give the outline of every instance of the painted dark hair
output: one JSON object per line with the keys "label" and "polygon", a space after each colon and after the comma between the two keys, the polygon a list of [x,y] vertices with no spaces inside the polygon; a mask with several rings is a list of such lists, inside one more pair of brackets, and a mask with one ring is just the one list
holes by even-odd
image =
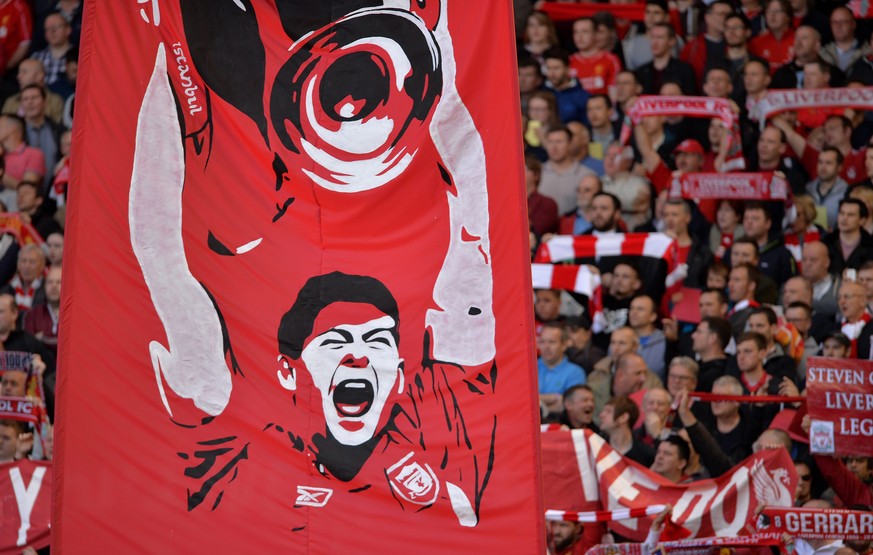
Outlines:
{"label": "painted dark hair", "polygon": [[383,283],[370,276],[349,275],[341,272],[332,273],[311,277],[301,289],[293,305],[283,316],[279,324],[278,333],[279,351],[295,360],[299,358],[307,339],[312,333],[318,314],[326,307],[335,302],[349,302],[370,304],[394,319],[396,324],[391,331],[397,345],[399,342],[399,313],[396,301],[391,293]]}

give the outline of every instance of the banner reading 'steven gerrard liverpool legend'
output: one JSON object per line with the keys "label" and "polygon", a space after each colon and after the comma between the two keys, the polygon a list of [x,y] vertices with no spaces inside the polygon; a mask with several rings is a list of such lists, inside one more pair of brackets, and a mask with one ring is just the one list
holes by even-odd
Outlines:
{"label": "banner reading 'steven gerrard liverpool legend'", "polygon": [[510,2],[447,0],[100,0],[87,3],[75,126],[70,238],[62,328],[58,463],[55,478],[54,543],[65,552],[194,552],[243,553],[544,552],[534,386],[526,212],[521,170]]}

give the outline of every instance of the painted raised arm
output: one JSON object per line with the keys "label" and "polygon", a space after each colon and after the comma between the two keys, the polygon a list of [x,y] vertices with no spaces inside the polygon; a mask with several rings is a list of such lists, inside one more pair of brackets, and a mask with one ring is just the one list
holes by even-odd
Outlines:
{"label": "painted raised arm", "polygon": [[[161,44],[158,49],[155,66],[143,100],[138,119],[135,152],[129,199],[129,218],[131,243],[153,303],[166,333],[166,346],[157,339],[150,342],[149,351],[162,401],[171,417],[179,418],[171,406],[171,398],[188,399],[205,415],[216,416],[223,411],[229,400],[232,388],[231,373],[225,360],[221,326],[217,312],[208,293],[189,270],[182,239],[182,192],[185,175],[185,160],[180,126],[177,118],[176,105],[167,75],[165,46]],[[165,385],[171,390],[173,396],[168,396]]]}
{"label": "painted raised arm", "polygon": [[432,329],[434,338],[433,355],[436,359],[467,366],[487,363],[495,357],[495,324],[492,304],[493,284],[489,234],[488,196],[485,152],[481,136],[456,87],[456,67],[452,40],[447,27],[446,2],[442,2],[441,18],[434,33],[442,55],[443,91],[430,125],[430,131],[447,174],[442,177],[450,181],[448,196],[450,220],[450,244],[432,296],[439,307],[428,311],[426,323]]}

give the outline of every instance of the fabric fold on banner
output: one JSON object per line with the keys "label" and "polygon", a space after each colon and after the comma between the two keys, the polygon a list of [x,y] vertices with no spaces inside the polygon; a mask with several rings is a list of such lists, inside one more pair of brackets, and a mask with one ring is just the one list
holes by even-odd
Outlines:
{"label": "fabric fold on banner", "polygon": [[[620,455],[599,436],[587,430],[547,431],[542,433],[544,490],[546,506],[553,510],[572,512],[645,508],[653,505],[672,504],[672,522],[689,530],[693,537],[729,537],[744,534],[759,505],[792,506],[797,476],[791,456],[783,449],[761,451],[751,456],[717,479],[702,480],[686,484],[676,484]],[[613,522],[610,527],[618,533],[635,541],[645,541],[652,518],[642,517]]]}
{"label": "fabric fold on banner", "polygon": [[767,120],[774,115],[785,111],[812,108],[848,108],[866,110],[873,108],[873,87],[851,88],[845,88],[771,90],[757,103],[750,117],[758,121],[762,130],[766,127]]}
{"label": "fabric fold on banner", "polygon": [[776,200],[785,200],[788,196],[788,184],[784,176],[776,175],[772,172],[751,172],[749,173],[687,173],[673,179],[669,194],[672,198],[701,199]]}

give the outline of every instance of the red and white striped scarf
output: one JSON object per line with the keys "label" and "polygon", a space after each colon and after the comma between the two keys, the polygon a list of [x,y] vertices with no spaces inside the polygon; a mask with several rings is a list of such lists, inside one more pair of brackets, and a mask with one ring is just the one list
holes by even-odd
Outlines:
{"label": "red and white striped scarf", "polygon": [[667,505],[659,504],[642,507],[626,508],[611,510],[605,510],[578,512],[554,510],[546,510],[545,517],[547,521],[563,521],[583,523],[608,522],[638,518],[657,515],[664,511]]}
{"label": "red and white striped scarf", "polygon": [[858,340],[862,330],[866,324],[870,322],[873,317],[866,308],[860,319],[853,323],[849,323],[844,317],[841,324],[841,332],[851,340],[851,350],[850,357],[853,358],[857,357],[858,349]]}
{"label": "red and white striped scarf", "polygon": [[16,274],[11,281],[10,284],[14,289],[15,293],[15,300],[19,310],[28,310],[32,307],[33,299],[35,292],[42,286],[42,277],[36,278],[29,286],[25,288],[19,274]]}
{"label": "red and white striped scarf", "polygon": [[678,242],[664,233],[613,233],[615,234],[575,236],[568,235],[556,236],[540,246],[532,265],[533,288],[564,289],[585,295],[589,300],[589,309],[592,320],[592,329],[596,334],[604,329],[606,322],[603,313],[602,293],[600,276],[583,265],[568,265],[559,263],[580,258],[597,258],[605,256],[642,256],[661,259],[667,261],[666,296],[679,291],[687,270],[687,265],[678,263]]}
{"label": "red and white striped scarf", "polygon": [[592,332],[599,333],[605,328],[606,322],[603,310],[601,279],[599,274],[590,271],[587,266],[579,265],[560,265],[533,263],[532,268],[533,289],[562,289],[575,292],[586,296],[589,300],[588,305],[589,315],[592,321]]}
{"label": "red and white striped scarf", "polygon": [[687,274],[687,266],[678,262],[678,244],[675,239],[664,233],[609,233],[611,234],[577,236],[565,235],[555,236],[541,245],[536,254],[534,263],[559,263],[581,258],[597,258],[611,256],[642,256],[666,260],[668,274],[664,284],[670,289],[680,284]]}
{"label": "red and white striped scarf", "polygon": [[[724,253],[727,253],[733,243],[733,235],[732,231],[731,233],[721,233],[720,243],[721,249]],[[715,255],[718,260],[722,260],[724,256]]]}

